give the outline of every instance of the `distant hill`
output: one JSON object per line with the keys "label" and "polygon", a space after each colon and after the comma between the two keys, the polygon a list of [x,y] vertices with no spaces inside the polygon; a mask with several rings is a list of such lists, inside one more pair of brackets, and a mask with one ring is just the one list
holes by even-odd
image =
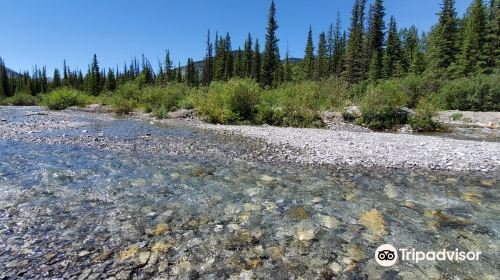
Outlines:
{"label": "distant hill", "polygon": [[21,74],[11,69],[6,67],[7,73],[10,76],[14,77],[18,77],[22,76]]}

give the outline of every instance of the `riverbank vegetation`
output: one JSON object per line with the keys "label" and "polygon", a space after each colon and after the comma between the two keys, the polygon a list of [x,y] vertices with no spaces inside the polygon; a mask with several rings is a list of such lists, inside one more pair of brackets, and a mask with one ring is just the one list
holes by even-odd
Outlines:
{"label": "riverbank vegetation", "polygon": [[[167,49],[164,59],[155,71],[147,58],[135,59],[121,69],[101,69],[95,54],[86,75],[79,70],[71,70],[64,60],[62,74],[55,68],[52,79],[48,79],[45,66],[19,75],[8,74],[4,63],[0,59],[0,104],[21,105],[41,104],[51,109],[63,109],[69,106],[81,106],[94,102],[111,105],[117,113],[124,114],[140,109],[161,118],[166,117],[168,112],[179,108],[194,109],[206,121],[225,124],[242,123],[305,127],[320,127],[324,125],[321,116],[324,111],[342,112],[346,120],[377,130],[393,129],[409,124],[415,131],[437,131],[442,127],[432,120],[435,113],[439,109],[486,111],[500,111],[500,75],[498,65],[500,54],[500,0],[490,0],[487,4],[481,0],[473,0],[467,12],[460,18],[456,13],[453,0],[442,0],[439,20],[428,33],[418,31],[416,27],[398,28],[395,17],[391,16],[386,27],[383,0],[376,0],[367,8],[367,0],[355,0],[349,26],[345,32],[338,14],[336,24],[330,25],[325,32],[319,32],[318,43],[314,43],[313,30],[309,28],[303,59],[291,59],[287,52],[282,60],[278,48],[276,9],[273,1],[269,11],[266,37],[261,51],[260,41],[249,34],[242,49],[234,50],[228,32],[223,36],[216,32],[214,42],[209,30],[207,35],[205,60],[197,62],[190,58],[185,67],[175,67]],[[351,114],[345,109],[354,105],[359,106],[360,114]]]}

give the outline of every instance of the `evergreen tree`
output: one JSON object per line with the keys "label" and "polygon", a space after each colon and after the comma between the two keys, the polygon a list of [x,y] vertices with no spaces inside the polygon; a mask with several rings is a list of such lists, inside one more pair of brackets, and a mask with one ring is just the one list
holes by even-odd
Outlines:
{"label": "evergreen tree", "polygon": [[470,13],[466,20],[466,24],[464,32],[464,38],[460,55],[459,56],[459,70],[461,74],[470,75],[470,74],[481,73],[487,68],[487,56],[485,47],[486,39],[486,12],[482,0],[474,0],[470,8]]}
{"label": "evergreen tree", "polygon": [[170,58],[170,51],[168,50],[166,50],[165,59],[165,79],[167,82],[171,82],[175,80],[176,77],[174,75],[173,68],[173,64]]}
{"label": "evergreen tree", "polygon": [[48,92],[48,81],[46,69],[46,66],[44,66],[42,67],[41,78],[41,92],[45,93]]}
{"label": "evergreen tree", "polygon": [[253,53],[252,64],[252,78],[258,83],[262,82],[261,81],[261,58],[260,47],[258,39],[256,39]]}
{"label": "evergreen tree", "polygon": [[243,51],[241,51],[241,48],[239,48],[235,55],[234,64],[233,68],[234,72],[233,76],[236,77],[240,78],[244,77],[244,72],[245,68],[243,64],[244,60],[243,55]]}
{"label": "evergreen tree", "polygon": [[234,56],[233,58],[231,39],[229,33],[226,33],[225,44],[225,53],[224,51],[225,57],[225,67],[224,76],[225,80],[229,80],[233,76]]}
{"label": "evergreen tree", "polygon": [[192,58],[189,58],[187,62],[186,69],[186,76],[185,80],[188,86],[197,86],[197,72],[195,64]]}
{"label": "evergreen tree", "polygon": [[68,75],[68,69],[67,67],[66,60],[63,60],[63,77],[62,84],[65,86],[69,86]]}
{"label": "evergreen tree", "polygon": [[369,76],[371,80],[376,80],[382,78],[383,66],[382,60],[383,58],[383,54],[384,32],[385,27],[384,18],[385,14],[383,4],[383,0],[376,0],[374,4],[371,8],[367,38],[367,56],[370,60],[369,71]]}
{"label": "evergreen tree", "polygon": [[319,37],[318,50],[316,62],[316,66],[315,73],[316,80],[320,80],[326,78],[328,75],[328,52],[326,44],[326,36],[324,32],[322,32]]}
{"label": "evergreen tree", "polygon": [[311,80],[313,79],[314,71],[314,48],[312,36],[312,30],[311,25],[308,32],[308,33],[306,46],[305,51],[304,59],[302,63],[303,71],[304,78],[307,80]]}
{"label": "evergreen tree", "polygon": [[443,0],[441,12],[439,14],[439,22],[433,29],[430,35],[427,54],[429,65],[429,69],[434,73],[441,73],[455,62],[458,51],[458,31],[456,14],[454,4],[454,0]]}
{"label": "evergreen tree", "polygon": [[412,59],[409,70],[410,73],[418,75],[423,73],[424,72],[426,68],[424,52],[423,47],[425,44],[425,35],[424,33],[420,39],[417,36],[417,44],[415,50],[413,54]]}
{"label": "evergreen tree", "polygon": [[178,66],[175,72],[176,72],[175,78],[177,83],[181,83],[183,82],[182,71],[181,67],[180,62],[179,62]]}
{"label": "evergreen tree", "polygon": [[333,52],[331,56],[330,63],[330,73],[336,76],[340,76],[343,70],[342,63],[343,56],[345,51],[345,43],[342,36],[341,31],[341,23],[340,12],[337,12],[337,18],[335,28],[333,32]]}
{"label": "evergreen tree", "polygon": [[353,7],[351,21],[351,25],[349,31],[350,32],[347,49],[345,57],[345,70],[343,74],[347,81],[351,83],[356,83],[364,79],[365,75],[365,62],[363,46],[364,11],[366,4],[366,0],[356,0]]}
{"label": "evergreen tree", "polygon": [[105,86],[105,90],[109,92],[113,92],[116,90],[117,84],[116,78],[114,73],[112,69],[110,67],[108,70]]}
{"label": "evergreen tree", "polygon": [[287,50],[285,60],[283,67],[283,81],[286,82],[292,81],[292,67],[289,58],[289,52],[287,48]]}
{"label": "evergreen tree", "polygon": [[491,72],[498,67],[500,60],[500,0],[490,0],[490,2],[487,13],[487,22],[485,44],[485,51],[487,55],[487,63],[486,61],[487,72]]}
{"label": "evergreen tree", "polygon": [[146,59],[143,53],[142,56],[142,75],[145,84],[149,85],[154,83],[154,72],[152,68],[150,63],[147,58]]}
{"label": "evergreen tree", "polygon": [[99,68],[96,54],[94,54],[92,62],[90,66],[89,65],[89,70],[87,76],[87,90],[93,95],[98,95],[101,91],[101,74]]}
{"label": "evergreen tree", "polygon": [[274,84],[274,80],[276,73],[279,69],[280,62],[278,44],[279,39],[277,38],[276,33],[278,26],[276,18],[276,9],[274,0],[272,0],[270,8],[268,18],[268,23],[266,35],[266,41],[263,55],[262,56],[262,64],[261,81],[262,85],[267,86],[271,86]]}
{"label": "evergreen tree", "polygon": [[61,87],[61,78],[59,70],[56,67],[54,70],[52,85],[52,88],[55,89]]}
{"label": "evergreen tree", "polygon": [[206,49],[206,54],[205,59],[203,65],[203,85],[207,86],[208,84],[209,86],[213,78],[213,46],[211,40],[210,34],[210,30],[209,29],[207,34]]}
{"label": "evergreen tree", "polygon": [[389,78],[397,75],[401,73],[401,43],[398,31],[397,32],[396,20],[392,15],[390,22],[387,41],[386,48],[383,59],[383,68],[385,76]]}
{"label": "evergreen tree", "polygon": [[403,70],[405,73],[409,71],[417,53],[420,52],[419,37],[417,28],[413,25],[408,29],[404,28],[401,32],[402,40],[402,58],[401,63]]}
{"label": "evergreen tree", "polygon": [[6,97],[11,96],[11,93],[9,83],[9,79],[5,64],[2,58],[0,58],[0,97]]}
{"label": "evergreen tree", "polygon": [[226,59],[227,57],[225,53],[226,50],[225,41],[222,37],[218,37],[216,34],[215,51],[214,73],[214,78],[219,81],[224,79],[225,77],[226,63]]}
{"label": "evergreen tree", "polygon": [[244,49],[243,59],[244,73],[244,77],[249,78],[252,76],[252,69],[253,53],[252,48],[253,44],[251,35],[252,34],[248,33],[248,36],[245,42]]}

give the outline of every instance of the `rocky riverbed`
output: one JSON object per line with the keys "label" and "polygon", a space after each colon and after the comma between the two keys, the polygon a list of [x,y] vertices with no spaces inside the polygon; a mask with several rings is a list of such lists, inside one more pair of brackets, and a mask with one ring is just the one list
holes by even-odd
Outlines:
{"label": "rocky riverbed", "polygon": [[[498,143],[460,140],[425,136],[263,127],[212,126],[195,121],[179,120],[153,121],[147,117],[125,118],[79,111],[47,112],[39,108],[0,107],[0,279],[354,279],[495,279],[499,272],[497,261],[500,239],[499,176]],[[398,248],[413,248],[424,251],[445,249],[483,252],[479,262],[399,262],[391,268],[379,267],[373,256],[376,248],[386,242]],[[465,153],[459,161],[454,151]],[[454,165],[448,165],[444,157],[449,157]]]}

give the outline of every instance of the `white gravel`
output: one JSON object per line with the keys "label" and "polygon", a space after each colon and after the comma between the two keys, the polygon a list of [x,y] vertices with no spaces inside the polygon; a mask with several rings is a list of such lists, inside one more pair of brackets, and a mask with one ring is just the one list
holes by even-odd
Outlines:
{"label": "white gravel", "polygon": [[370,167],[434,169],[432,170],[490,173],[500,174],[500,142],[484,142],[460,140],[431,136],[386,133],[337,131],[318,129],[308,129],[284,128],[265,126],[256,127],[252,126],[229,126],[200,124],[203,127],[260,139],[270,144],[298,149],[302,153],[296,157],[302,162],[309,163],[339,165],[352,165]]}

